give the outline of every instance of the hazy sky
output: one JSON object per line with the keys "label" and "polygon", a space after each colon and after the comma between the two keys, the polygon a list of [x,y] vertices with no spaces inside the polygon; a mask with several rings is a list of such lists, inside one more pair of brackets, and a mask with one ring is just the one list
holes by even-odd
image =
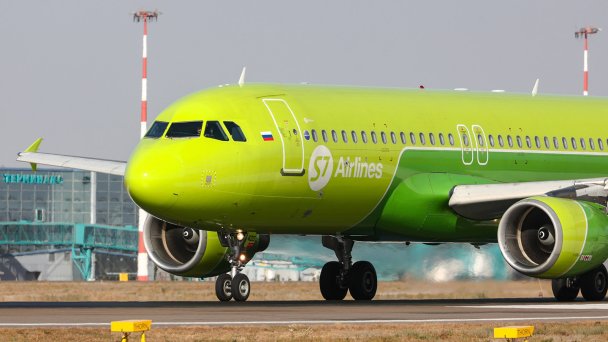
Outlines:
{"label": "hazy sky", "polygon": [[530,92],[536,77],[541,78],[540,92],[579,95],[582,91],[582,41],[574,38],[574,31],[587,24],[607,28],[590,40],[590,95],[608,96],[608,1],[519,0],[515,1],[356,1],[336,0],[310,1],[265,0],[249,1],[13,1],[0,1],[0,166],[27,167],[14,161],[16,155],[38,137],[46,138],[40,151],[126,160],[139,137],[139,127],[142,25],[133,23],[130,13],[139,9],[159,9],[164,13],[149,29],[149,121],[172,102],[193,91],[237,81],[242,67],[248,66],[248,82],[264,82],[336,84],[365,86],[416,87],[421,84],[434,89],[464,87],[475,90],[503,89],[514,92]]}

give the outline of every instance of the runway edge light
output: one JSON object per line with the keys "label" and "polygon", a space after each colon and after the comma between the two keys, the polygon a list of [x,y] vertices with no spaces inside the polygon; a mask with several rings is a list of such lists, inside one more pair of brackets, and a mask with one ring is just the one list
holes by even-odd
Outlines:
{"label": "runway edge light", "polygon": [[532,337],[534,330],[534,326],[508,326],[506,327],[500,327],[494,328],[494,339],[512,339]]}

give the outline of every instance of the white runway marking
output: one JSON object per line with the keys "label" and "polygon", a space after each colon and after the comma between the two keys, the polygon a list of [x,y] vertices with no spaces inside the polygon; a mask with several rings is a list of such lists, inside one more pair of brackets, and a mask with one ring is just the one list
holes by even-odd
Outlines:
{"label": "white runway marking", "polygon": [[[557,321],[580,320],[607,320],[608,316],[573,316],[565,317],[522,317],[488,318],[444,319],[411,319],[363,320],[302,320],[280,321],[249,321],[233,322],[229,321],[207,322],[203,321],[193,322],[152,322],[152,326],[195,326],[254,325],[286,325],[337,324],[395,324],[418,323],[446,323],[479,322],[494,322],[537,321]],[[110,323],[91,322],[89,323],[0,323],[0,327],[13,328],[38,327],[92,327],[96,326],[109,327]]]}
{"label": "white runway marking", "polygon": [[507,305],[486,305],[464,306],[449,306],[452,307],[468,308],[489,309],[522,309],[524,310],[529,309],[560,310],[608,310],[608,303],[606,304],[594,303],[596,304],[529,304]]}

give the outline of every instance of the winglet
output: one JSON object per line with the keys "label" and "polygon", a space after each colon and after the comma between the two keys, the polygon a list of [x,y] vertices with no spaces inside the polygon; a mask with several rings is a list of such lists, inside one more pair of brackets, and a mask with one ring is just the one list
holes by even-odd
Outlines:
{"label": "winglet", "polygon": [[532,96],[536,96],[538,92],[539,80],[538,78],[537,78],[532,90]]}
{"label": "winglet", "polygon": [[[37,152],[40,145],[43,139],[44,138],[38,138],[35,142],[30,145],[24,152]],[[33,172],[37,170],[37,164],[35,163],[30,163]]]}
{"label": "winglet", "polygon": [[241,88],[243,86],[245,82],[246,71],[246,67],[247,66],[243,67],[242,72],[239,79],[238,83]]}

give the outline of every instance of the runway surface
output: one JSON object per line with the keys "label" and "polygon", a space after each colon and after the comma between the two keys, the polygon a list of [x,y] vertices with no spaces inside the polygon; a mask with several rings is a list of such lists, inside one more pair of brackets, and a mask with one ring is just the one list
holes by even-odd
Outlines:
{"label": "runway surface", "polygon": [[185,325],[189,326],[287,324],[381,323],[501,322],[562,321],[587,320],[608,320],[608,303],[602,302],[597,303],[577,302],[564,304],[548,299],[503,299],[481,299],[477,300],[381,300],[369,302],[282,301],[237,303],[233,302],[222,303],[218,302],[8,302],[0,303],[0,327],[30,327],[107,326],[112,320],[151,319],[155,326],[166,326]]}

